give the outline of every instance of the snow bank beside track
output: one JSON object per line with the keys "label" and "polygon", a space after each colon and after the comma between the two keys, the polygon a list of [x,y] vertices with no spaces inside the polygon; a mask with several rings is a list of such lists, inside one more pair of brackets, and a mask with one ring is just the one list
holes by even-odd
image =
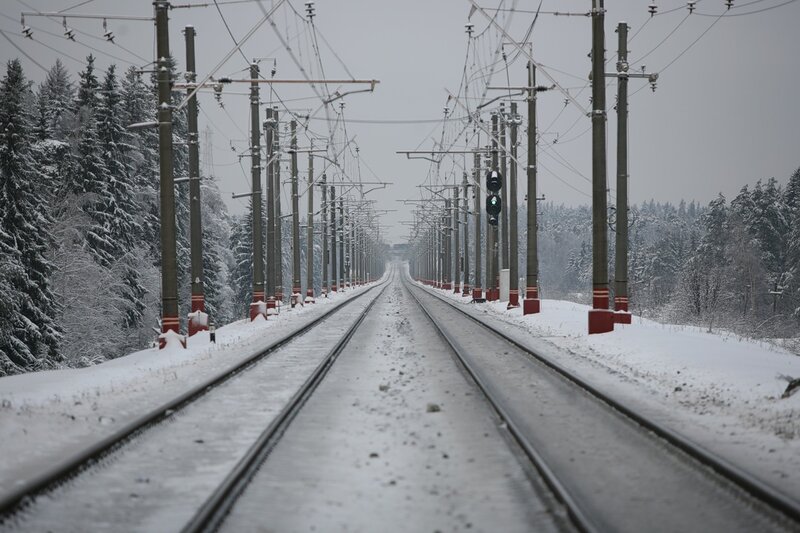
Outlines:
{"label": "snow bank beside track", "polygon": [[433,290],[521,343],[571,370],[606,393],[744,468],[800,500],[800,392],[781,400],[787,384],[785,376],[800,377],[800,357],[766,344],[726,334],[708,333],[701,328],[661,324],[634,316],[632,325],[616,325],[613,333],[588,336],[587,328],[588,306],[556,300],[542,300],[542,313],[523,317],[521,309],[507,310],[505,301],[470,305],[470,299],[442,291]]}

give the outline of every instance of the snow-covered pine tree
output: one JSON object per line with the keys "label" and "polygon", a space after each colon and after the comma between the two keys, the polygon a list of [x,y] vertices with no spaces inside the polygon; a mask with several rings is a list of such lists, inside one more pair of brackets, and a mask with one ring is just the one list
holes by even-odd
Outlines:
{"label": "snow-covered pine tree", "polygon": [[37,104],[36,133],[40,140],[51,139],[62,141],[66,140],[74,124],[75,119],[73,109],[75,94],[75,88],[66,69],[60,59],[56,59],[55,63],[48,72],[44,81],[40,84],[37,94]]}
{"label": "snow-covered pine tree", "polygon": [[127,257],[136,253],[137,240],[136,215],[140,210],[133,192],[134,165],[128,154],[133,148],[130,135],[123,124],[123,104],[115,66],[111,65],[106,72],[100,93],[100,100],[96,112],[100,145],[108,173],[108,185],[111,201],[107,206],[110,225],[109,229],[110,237],[115,244],[112,254],[116,270],[121,270],[126,287],[123,297],[128,303],[125,307],[125,327],[130,330],[140,327],[144,309],[143,296],[146,290],[139,281],[137,272],[133,267],[134,262]]}
{"label": "snow-covered pine tree", "polygon": [[228,282],[229,274],[233,264],[233,257],[229,244],[231,240],[231,222],[225,205],[213,176],[203,176],[202,187],[203,241],[204,290],[207,311],[214,323],[218,325],[223,325],[229,322],[239,315],[239,310],[235,309],[231,301],[234,293]]}
{"label": "snow-covered pine tree", "polygon": [[757,238],[761,254],[761,258],[767,271],[770,284],[780,283],[788,268],[786,262],[787,256],[789,223],[782,205],[783,193],[775,178],[770,178],[763,186],[760,180],[757,184],[752,195],[754,208],[753,216],[747,225],[749,232]]}
{"label": "snow-covered pine tree", "polygon": [[80,74],[76,107],[78,122],[74,135],[73,164],[64,181],[63,197],[70,197],[81,206],[89,221],[83,232],[87,247],[100,266],[111,267],[115,257],[122,256],[122,246],[114,240],[111,228],[114,226],[115,201],[111,190],[109,168],[104,160],[98,131],[97,114],[100,101],[98,81],[94,71],[94,58],[90,55],[87,59],[87,67]]}
{"label": "snow-covered pine tree", "polygon": [[31,154],[30,114],[25,105],[30,91],[19,60],[8,61],[6,74],[0,83],[0,206],[0,283],[0,289],[4,294],[0,299],[0,375],[50,367],[59,363],[58,347],[61,336],[60,328],[54,319],[59,309],[56,300],[50,289],[50,278],[53,267],[45,256],[52,240],[48,230],[52,222],[48,219],[46,202],[42,195],[42,182]]}
{"label": "snow-covered pine tree", "polygon": [[697,248],[689,258],[683,271],[679,297],[683,300],[683,307],[700,321],[706,321],[711,329],[723,302],[723,291],[727,277],[726,248],[730,240],[728,217],[728,208],[725,197],[721,194],[710,203],[708,211],[703,215],[702,220],[705,231]]}
{"label": "snow-covered pine tree", "polygon": [[233,217],[230,240],[234,263],[234,267],[230,272],[229,284],[234,291],[233,306],[236,318],[241,318],[247,316],[247,311],[252,295],[252,248],[251,211],[249,208],[245,215]]}
{"label": "snow-covered pine tree", "polygon": [[800,320],[800,167],[791,176],[783,194],[783,203],[788,226],[789,243],[787,253],[788,274],[784,284],[785,298],[790,310],[796,318]]}
{"label": "snow-covered pine tree", "polygon": [[[131,146],[128,153],[131,175],[131,181],[136,202],[140,210],[135,220],[137,228],[137,243],[147,249],[155,264],[159,263],[160,252],[158,186],[158,136],[156,128],[143,128],[132,131],[129,140]],[[126,125],[152,121],[156,115],[155,106],[155,98],[152,86],[145,82],[141,74],[133,66],[126,70],[122,85],[122,123]]]}

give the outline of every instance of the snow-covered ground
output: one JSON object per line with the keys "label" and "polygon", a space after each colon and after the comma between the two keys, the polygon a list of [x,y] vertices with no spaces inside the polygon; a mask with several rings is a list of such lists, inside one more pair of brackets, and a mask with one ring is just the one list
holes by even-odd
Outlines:
{"label": "snow-covered ground", "polygon": [[366,290],[369,285],[333,294],[328,298],[318,298],[316,303],[293,309],[286,305],[280,315],[251,322],[242,320],[217,329],[216,344],[210,342],[208,331],[189,338],[187,350],[172,345],[163,350],[147,349],[88,368],[47,371],[0,378],[0,493],[4,492],[49,464],[62,460],[91,443],[117,430],[126,423],[257,352],[261,351],[275,340],[301,328],[327,310]]}
{"label": "snow-covered ground", "polygon": [[[571,369],[601,389],[748,470],[795,498],[800,498],[800,392],[786,399],[780,398],[787,384],[783,376],[800,376],[800,358],[766,344],[690,327],[665,325],[634,317],[634,323],[603,335],[586,335],[588,306],[543,299],[541,314],[523,317],[520,309],[507,311],[504,303],[468,304],[469,298],[434,290],[546,356]],[[366,290],[362,287],[293,311],[288,310],[272,320],[253,323],[242,321],[218,329],[216,344],[211,344],[206,333],[190,338],[189,349],[145,350],[91,368],[34,373],[0,379],[0,493],[51,463],[118,429],[121,425],[267,346],[275,339],[302,327],[328,308]],[[387,314],[386,339],[395,339],[395,329],[402,330]],[[403,345],[395,356],[402,358],[411,345]],[[382,371],[374,370],[374,377],[385,379]]]}
{"label": "snow-covered ground", "polygon": [[560,531],[559,518],[547,492],[529,481],[504,436],[504,431],[479,393],[460,372],[449,349],[397,280],[389,287],[356,332],[312,397],[308,400],[228,516],[221,531],[293,531],[410,532],[457,531]]}
{"label": "snow-covered ground", "polygon": [[766,344],[723,333],[709,333],[701,328],[661,324],[635,316],[631,325],[615,325],[615,332],[588,336],[588,306],[558,300],[542,300],[540,314],[523,316],[521,309],[507,310],[505,301],[470,305],[471,298],[427,288],[464,306],[466,310],[497,326],[507,334],[572,370],[599,388],[748,470],[794,497],[800,499],[800,392],[781,400],[787,384],[785,376],[800,377],[800,357]]}

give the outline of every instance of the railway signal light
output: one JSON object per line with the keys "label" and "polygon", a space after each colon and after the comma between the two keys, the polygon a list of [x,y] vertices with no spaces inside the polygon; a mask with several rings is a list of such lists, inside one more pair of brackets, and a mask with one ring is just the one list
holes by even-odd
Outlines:
{"label": "railway signal light", "polygon": [[490,194],[486,199],[486,210],[488,217],[488,222],[493,225],[497,225],[498,221],[498,217],[502,209],[502,205],[501,198],[495,194]]}
{"label": "railway signal light", "polygon": [[497,170],[492,170],[487,173],[486,180],[486,188],[493,193],[497,192],[501,189],[502,185],[502,175]]}

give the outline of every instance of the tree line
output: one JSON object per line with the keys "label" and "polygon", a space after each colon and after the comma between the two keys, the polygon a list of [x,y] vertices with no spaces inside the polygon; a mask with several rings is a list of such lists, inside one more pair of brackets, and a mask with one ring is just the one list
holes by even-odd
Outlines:
{"label": "tree line", "polygon": [[[103,73],[98,72],[91,55],[75,81],[58,59],[38,86],[26,79],[19,60],[9,61],[0,85],[0,375],[65,366],[83,366],[116,357],[151,344],[160,314],[160,258],[158,184],[158,141],[156,129],[127,130],[129,124],[152,121],[156,114],[156,95],[153,81],[131,67],[120,75],[113,64]],[[227,286],[232,255],[228,245],[231,221],[213,178],[203,180],[206,304],[211,316],[222,323],[233,318],[232,292]],[[176,190],[179,264],[188,265],[188,187],[179,185]],[[174,166],[176,176],[188,175],[186,113],[176,113],[174,128]],[[181,301],[189,301],[188,271],[179,272]],[[173,93],[174,104],[183,95]]]}
{"label": "tree line", "polygon": [[[667,203],[647,202],[630,208],[629,287],[633,313],[670,323],[699,325],[712,329],[718,327],[756,338],[795,338],[794,349],[800,349],[796,340],[800,334],[800,172],[798,168],[782,186],[775,177],[744,187],[730,202],[721,194],[705,206],[693,202]],[[566,298],[588,303],[591,284],[591,210],[587,207],[565,207],[549,203],[541,207],[539,230],[542,292],[549,298]],[[614,276],[614,214],[610,218],[610,282]]]}
{"label": "tree line", "polygon": [[[120,74],[114,65],[100,73],[91,54],[75,80],[58,59],[39,85],[26,79],[19,60],[9,61],[0,84],[0,376],[35,370],[92,365],[152,345],[160,316],[160,252],[158,134],[155,128],[129,129],[128,125],[152,121],[156,115],[157,95],[155,80],[131,67]],[[217,327],[246,316],[252,293],[252,245],[250,208],[242,215],[229,215],[214,179],[201,170],[204,286],[206,310]],[[177,184],[176,205],[179,300],[184,321],[190,299],[188,184]],[[187,121],[185,109],[173,115],[173,158],[174,176],[188,176]],[[282,229],[284,286],[291,285],[291,230],[285,223]],[[315,235],[315,287],[318,295],[321,284],[321,235]],[[306,235],[301,231],[301,263],[306,263]],[[185,96],[174,90],[171,103],[176,104]]]}
{"label": "tree line", "polygon": [[[39,85],[26,79],[19,60],[9,61],[0,84],[0,375],[67,366],[86,366],[151,345],[160,312],[160,269],[157,130],[149,129],[127,130],[129,124],[151,121],[156,114],[155,82],[132,67],[119,74],[114,64],[100,74],[91,55],[75,81],[58,59]],[[743,188],[730,203],[722,194],[705,206],[692,202],[675,205],[652,201],[630,208],[630,292],[632,312],[664,321],[725,328],[754,337],[797,337],[800,327],[800,168],[782,186],[774,177]],[[249,214],[230,216],[212,176],[202,176],[205,305],[218,326],[245,316],[252,284]],[[543,297],[588,302],[591,276],[591,212],[587,206],[570,207],[542,203],[539,219],[540,280]],[[178,253],[180,302],[189,302],[188,186],[176,186]],[[188,175],[187,122],[183,110],[174,116],[174,175]],[[284,285],[289,284],[291,239],[286,224],[282,231]],[[320,234],[315,237],[315,287],[318,293],[321,281]],[[520,227],[520,272],[524,272],[525,226]],[[305,232],[301,232],[301,261],[306,262]],[[613,215],[609,257],[613,259]],[[173,92],[173,104],[183,96]],[[523,206],[518,220],[526,220]]]}

